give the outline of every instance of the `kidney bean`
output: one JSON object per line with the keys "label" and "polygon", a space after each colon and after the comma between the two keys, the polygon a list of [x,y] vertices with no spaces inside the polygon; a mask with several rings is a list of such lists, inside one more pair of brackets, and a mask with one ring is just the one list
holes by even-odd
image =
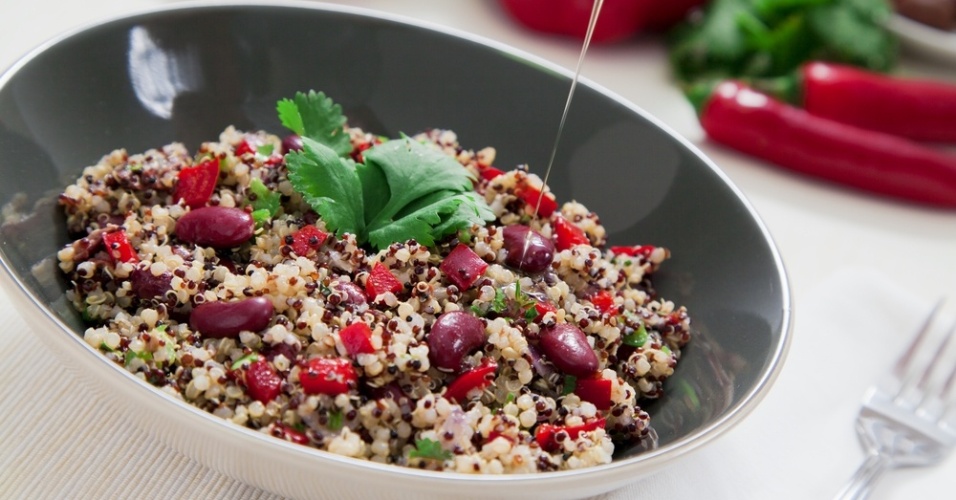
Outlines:
{"label": "kidney bean", "polygon": [[540,346],[545,355],[558,369],[565,373],[579,377],[587,376],[593,374],[599,368],[599,360],[587,340],[586,334],[576,326],[569,324],[563,323],[543,330],[540,335]]}
{"label": "kidney bean", "polygon": [[437,368],[445,371],[460,372],[463,367],[463,358],[485,343],[486,338],[484,324],[480,319],[470,314],[460,311],[453,311],[441,315],[432,326],[427,338],[429,349],[429,360]]}
{"label": "kidney bean", "polygon": [[147,300],[152,298],[164,296],[171,288],[172,273],[165,272],[158,276],[153,275],[148,269],[137,268],[132,271],[130,275],[130,280],[132,291],[141,299]]}
{"label": "kidney bean", "polygon": [[190,316],[189,323],[191,328],[207,338],[236,338],[242,330],[257,332],[265,328],[271,320],[274,313],[274,308],[271,301],[263,297],[256,297],[233,302],[206,302],[194,308]]}
{"label": "kidney bean", "polygon": [[527,226],[521,225],[512,225],[504,228],[504,247],[506,251],[505,262],[508,266],[531,273],[539,273],[549,268],[553,260],[555,248],[552,242]]}
{"label": "kidney bean", "polygon": [[333,286],[336,290],[344,292],[346,295],[346,302],[356,305],[356,306],[361,305],[366,303],[366,298],[364,292],[360,286],[350,281],[339,281]]}
{"label": "kidney bean", "polygon": [[194,209],[182,216],[176,224],[175,232],[181,241],[217,248],[232,248],[248,240],[253,234],[255,226],[251,215],[242,209],[237,208],[213,206]]}
{"label": "kidney bean", "polygon": [[300,136],[296,134],[290,134],[282,139],[282,149],[283,155],[293,151],[301,151],[303,148],[303,142]]}

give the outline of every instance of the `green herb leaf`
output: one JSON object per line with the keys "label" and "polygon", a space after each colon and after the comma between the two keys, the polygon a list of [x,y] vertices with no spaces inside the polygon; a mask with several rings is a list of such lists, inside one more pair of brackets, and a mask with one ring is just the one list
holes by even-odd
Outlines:
{"label": "green herb leaf", "polygon": [[569,375],[565,375],[563,387],[562,391],[562,395],[567,395],[572,393],[575,389],[577,380],[575,376]]}
{"label": "green herb leaf", "polygon": [[648,334],[643,324],[634,331],[626,335],[621,341],[625,344],[634,347],[641,347],[648,341]]}
{"label": "green herb leaf", "polygon": [[306,201],[325,221],[328,228],[340,235],[347,232],[356,235],[359,239],[360,243],[364,242],[365,230],[362,188],[358,175],[351,160],[341,158],[330,148],[307,137],[303,137],[303,151],[291,152],[286,155],[289,180]]}
{"label": "green herb leaf", "polygon": [[706,8],[704,15],[691,20],[673,31],[669,43],[671,64],[677,79],[686,85],[696,82],[729,78],[769,78],[789,75],[805,62],[812,60],[824,60],[856,65],[879,71],[889,70],[896,61],[897,50],[895,37],[884,27],[891,11],[887,0],[713,0]]}
{"label": "green herb leaf", "polygon": [[344,421],[344,415],[342,411],[338,410],[330,412],[327,427],[331,430],[335,431],[339,430],[343,427]]}
{"label": "green herb leaf", "polygon": [[243,367],[246,363],[250,364],[258,361],[259,357],[257,353],[250,353],[236,360],[230,367],[233,371]]}
{"label": "green herb leaf", "polygon": [[260,155],[267,157],[273,154],[274,148],[274,144],[265,144],[257,147],[256,152]]}
{"label": "green herb leaf", "polygon": [[499,288],[495,290],[495,296],[492,302],[491,306],[491,310],[495,312],[500,314],[507,310],[508,306],[506,297],[503,291]]}
{"label": "green herb leaf", "polygon": [[341,156],[348,155],[352,149],[351,140],[345,129],[346,118],[343,116],[341,107],[321,92],[311,91],[307,93],[297,92],[293,99],[282,99],[277,105],[277,109],[281,123],[287,128],[304,138],[308,138],[327,146]]}
{"label": "green herb leaf", "polygon": [[436,241],[477,224],[482,225],[496,217],[482,197],[473,190],[473,176],[453,158],[439,150],[406,138],[384,142],[363,152],[364,164],[356,164],[345,157],[351,150],[351,143],[338,143],[344,132],[345,118],[341,116],[341,109],[323,94],[311,92],[307,95],[298,92],[294,100],[282,100],[277,107],[284,125],[303,136],[303,151],[286,154],[286,161],[292,185],[324,220],[328,228],[340,235],[346,232],[354,234],[360,243],[368,243],[379,249],[394,243],[411,239],[430,247]]}
{"label": "green herb leaf", "polygon": [[255,196],[255,200],[251,201],[254,211],[261,210],[267,210],[270,217],[274,217],[281,207],[281,194],[270,189],[263,183],[261,179],[255,177],[250,181],[249,189]]}
{"label": "green herb leaf", "polygon": [[444,461],[452,458],[452,453],[441,448],[440,442],[426,438],[416,440],[415,447],[416,449],[411,451],[409,454],[409,458],[419,458]]}

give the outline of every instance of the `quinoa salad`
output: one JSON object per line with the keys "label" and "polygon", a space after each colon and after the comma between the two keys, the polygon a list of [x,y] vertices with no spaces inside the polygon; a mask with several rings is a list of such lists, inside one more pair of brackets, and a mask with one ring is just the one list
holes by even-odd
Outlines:
{"label": "quinoa salad", "polygon": [[339,107],[322,93],[308,92],[279,102],[280,119],[291,134],[228,129],[191,152],[178,142],[135,154],[116,149],[88,168],[59,197],[73,242],[58,251],[59,266],[71,283],[66,295],[87,322],[84,339],[104,356],[164,392],[235,424],[295,443],[346,456],[409,467],[469,473],[530,473],[582,468],[611,462],[615,448],[649,440],[652,419],[640,404],[660,396],[690,337],[690,319],[685,308],[658,296],[650,280],[670,250],[640,241],[631,246],[609,246],[598,216],[576,201],[560,202],[524,164],[511,169],[495,165],[496,150],[463,148],[454,131],[435,129],[390,140],[348,125]]}

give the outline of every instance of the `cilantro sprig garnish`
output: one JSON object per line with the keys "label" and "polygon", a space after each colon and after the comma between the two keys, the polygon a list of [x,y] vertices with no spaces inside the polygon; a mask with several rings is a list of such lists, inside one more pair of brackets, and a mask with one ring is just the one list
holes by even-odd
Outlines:
{"label": "cilantro sprig garnish", "polygon": [[346,233],[354,234],[360,244],[368,243],[379,250],[393,243],[413,239],[426,246],[475,224],[483,225],[496,217],[483,199],[473,189],[474,177],[453,158],[442,152],[406,137],[381,143],[363,152],[363,163],[357,163],[348,157],[352,149],[340,107],[322,93],[296,93],[295,98],[281,100],[277,108],[283,125],[302,137],[303,150],[286,154],[290,182],[306,201],[324,220],[327,228],[339,235]]}

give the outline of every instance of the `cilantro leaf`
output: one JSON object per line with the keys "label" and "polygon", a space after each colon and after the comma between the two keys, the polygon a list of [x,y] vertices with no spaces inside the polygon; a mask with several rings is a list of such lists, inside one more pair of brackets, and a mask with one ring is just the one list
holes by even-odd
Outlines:
{"label": "cilantro leaf", "polygon": [[416,440],[415,447],[416,449],[409,452],[409,458],[419,458],[444,461],[452,458],[451,452],[443,449],[438,441],[426,438]]}
{"label": "cilantro leaf", "polygon": [[281,123],[293,132],[305,138],[309,138],[330,148],[340,156],[348,155],[352,150],[351,140],[345,129],[346,118],[343,116],[341,106],[335,103],[322,92],[311,91],[307,93],[297,92],[293,99],[282,99],[277,105],[277,109]]}
{"label": "cilantro leaf", "polygon": [[328,228],[340,235],[347,232],[356,235],[360,242],[364,242],[365,231],[362,186],[353,163],[349,160],[341,157],[332,149],[308,137],[303,137],[303,150],[286,154],[286,162],[289,172],[288,176],[296,190],[300,192],[305,200],[325,221]]}
{"label": "cilantro leaf", "polygon": [[728,78],[769,78],[789,75],[805,62],[812,60],[824,60],[856,65],[879,71],[889,70],[895,62],[897,52],[895,37],[884,27],[891,12],[888,0],[714,0],[708,4],[703,16],[693,18],[673,31],[668,42],[672,68],[678,80],[685,84],[701,81]]}
{"label": "cilantro leaf", "polygon": [[396,242],[412,239],[423,245],[432,246],[436,241],[477,224],[482,225],[496,217],[482,197],[473,190],[474,176],[453,158],[441,151],[405,137],[381,143],[363,152],[364,163],[356,164],[346,157],[351,151],[351,145],[344,128],[345,119],[341,114],[341,108],[321,93],[310,92],[309,94],[297,93],[294,100],[285,99],[277,105],[282,123],[303,137],[303,150],[285,155],[290,181],[303,198],[324,220],[328,228],[340,235],[345,232],[354,234],[360,244],[368,243],[379,249]]}
{"label": "cilantro leaf", "polygon": [[271,190],[258,178],[256,177],[251,180],[249,189],[255,196],[255,200],[252,201],[253,210],[267,210],[270,217],[275,216],[278,211],[281,207],[281,195],[277,192]]}
{"label": "cilantro leaf", "polygon": [[389,191],[389,199],[377,213],[366,212],[366,218],[370,228],[377,228],[390,223],[394,217],[419,199],[437,192],[461,193],[472,190],[472,178],[468,171],[455,160],[441,151],[426,146],[410,139],[406,138],[402,140],[392,140],[366,150],[363,154],[367,167],[380,169],[388,185]]}

